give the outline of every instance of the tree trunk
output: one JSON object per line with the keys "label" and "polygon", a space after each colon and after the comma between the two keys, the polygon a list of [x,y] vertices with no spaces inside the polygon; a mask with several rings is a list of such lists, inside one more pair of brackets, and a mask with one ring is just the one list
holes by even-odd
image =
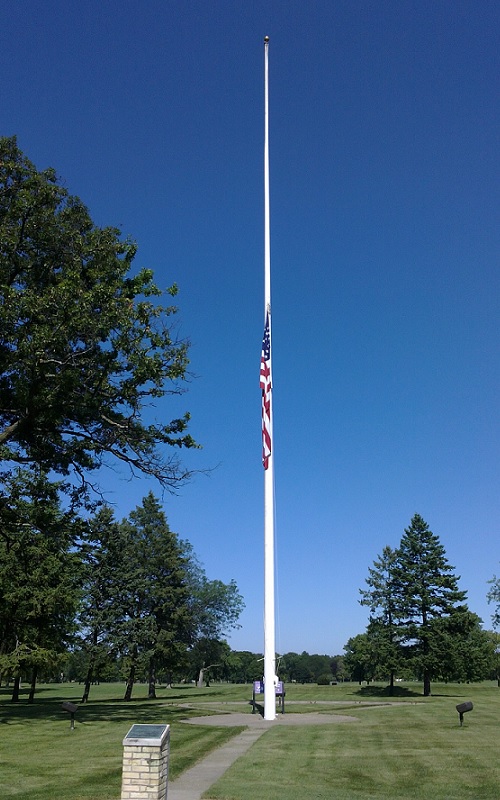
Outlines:
{"label": "tree trunk", "polygon": [[20,675],[17,675],[14,679],[13,691],[12,694],[11,698],[11,702],[19,702],[20,694],[20,688],[21,680]]}
{"label": "tree trunk", "polygon": [[[423,658],[424,666],[423,674],[424,690],[424,696],[427,697],[431,695],[431,675],[427,666],[428,662],[430,647],[427,632],[423,637],[423,652],[424,660]],[[425,611],[422,614],[422,626],[426,631],[427,625],[427,615]]]}
{"label": "tree trunk", "polygon": [[394,670],[391,670],[390,675],[389,695],[393,697],[394,691],[394,677],[395,675]]}
{"label": "tree trunk", "polygon": [[204,675],[204,667],[202,667],[199,672],[198,680],[197,682],[197,686],[198,688],[202,688],[203,687]]}
{"label": "tree trunk", "polygon": [[155,661],[153,655],[149,662],[149,678],[148,699],[156,699],[156,689],[155,691],[156,680]]}
{"label": "tree trunk", "polygon": [[91,656],[86,677],[85,682],[84,691],[82,697],[81,703],[87,703],[90,691],[90,687],[92,682],[94,666],[94,660],[92,656]]}
{"label": "tree trunk", "polygon": [[134,684],[137,662],[137,647],[138,646],[134,645],[132,651],[130,668],[124,698],[125,701],[130,701],[132,697],[132,692]]}
{"label": "tree trunk", "polygon": [[28,703],[32,704],[34,701],[38,671],[38,667],[34,666],[33,668],[31,682],[29,695],[28,699]]}
{"label": "tree trunk", "polygon": [[85,704],[88,700],[90,688],[94,675],[94,671],[96,659],[96,651],[98,640],[98,632],[96,626],[92,631],[92,646],[90,650],[90,653],[88,669],[86,677],[84,691],[81,702]]}

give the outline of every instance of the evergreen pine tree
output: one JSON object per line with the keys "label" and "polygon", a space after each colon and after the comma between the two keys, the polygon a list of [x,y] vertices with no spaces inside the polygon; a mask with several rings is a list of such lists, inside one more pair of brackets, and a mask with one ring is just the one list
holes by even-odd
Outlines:
{"label": "evergreen pine tree", "polygon": [[430,530],[428,525],[419,514],[415,514],[403,535],[394,567],[394,577],[400,589],[401,594],[398,600],[400,607],[402,636],[410,653],[415,666],[422,676],[424,684],[424,696],[431,694],[431,679],[440,673],[438,638],[441,636],[441,626],[435,622],[451,615],[456,608],[466,600],[466,593],[458,588],[458,577],[453,574],[453,567],[448,563],[444,549],[438,537]]}
{"label": "evergreen pine tree", "polygon": [[374,563],[373,568],[369,568],[369,576],[366,581],[368,589],[360,590],[361,596],[360,604],[370,607],[370,620],[367,633],[372,641],[378,669],[388,674],[390,683],[390,694],[393,695],[395,674],[401,663],[402,658],[398,626],[400,619],[399,606],[401,595],[401,587],[398,581],[395,566],[397,559],[398,553],[387,545]]}

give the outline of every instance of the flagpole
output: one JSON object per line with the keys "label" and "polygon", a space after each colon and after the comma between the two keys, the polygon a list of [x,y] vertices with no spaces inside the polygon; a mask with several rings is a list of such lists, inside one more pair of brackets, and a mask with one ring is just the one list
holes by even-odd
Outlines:
{"label": "flagpole", "polygon": [[[273,454],[271,450],[267,462],[264,473],[264,644],[264,720],[272,720],[276,718],[275,680],[275,606],[274,583],[274,479]],[[265,124],[264,151],[265,240],[264,257],[264,293],[265,306],[264,313],[271,343],[271,285],[270,262],[270,216],[269,183],[269,142],[268,63],[269,36],[264,38],[265,58],[265,109],[264,120]],[[268,398],[269,408],[269,426],[270,439],[272,443],[272,380]],[[269,351],[269,367],[271,367],[271,355],[272,351],[270,346]]]}

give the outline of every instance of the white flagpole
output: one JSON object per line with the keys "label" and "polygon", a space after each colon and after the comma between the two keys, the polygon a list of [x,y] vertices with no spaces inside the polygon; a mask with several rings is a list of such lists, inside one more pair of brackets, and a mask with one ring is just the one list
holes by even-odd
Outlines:
{"label": "white flagpole", "polygon": [[[264,612],[264,720],[272,720],[276,719],[275,678],[275,607],[274,584],[274,481],[273,452],[271,452],[267,468],[264,472]],[[269,313],[269,334],[271,338],[271,291],[270,268],[270,213],[269,190],[269,134],[268,111],[268,58],[269,36],[264,38],[265,48],[265,116],[264,168],[265,222],[265,247],[264,251],[265,283],[265,303],[264,316]],[[272,439],[272,385],[271,383],[270,402],[270,417],[272,450],[275,444]]]}

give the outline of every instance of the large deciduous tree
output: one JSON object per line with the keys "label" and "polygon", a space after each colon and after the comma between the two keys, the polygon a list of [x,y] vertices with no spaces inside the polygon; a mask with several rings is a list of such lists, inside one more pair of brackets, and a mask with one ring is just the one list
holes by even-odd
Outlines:
{"label": "large deciduous tree", "polygon": [[376,678],[376,659],[374,651],[375,645],[373,640],[368,633],[363,633],[350,638],[344,648],[345,652],[344,661],[347,672],[352,680],[358,681],[361,686],[363,679],[368,683]]}
{"label": "large deciduous tree", "polygon": [[431,640],[436,662],[441,665],[439,677],[444,680],[465,681],[480,681],[490,676],[495,668],[495,647],[490,633],[482,629],[481,620],[477,615],[469,611],[466,606],[457,606],[450,615],[434,621],[434,631],[436,635]]}
{"label": "large deciduous tree", "polygon": [[[144,408],[168,393],[180,393],[188,364],[186,341],[177,340],[171,318],[177,308],[159,304],[160,292],[149,269],[130,274],[137,246],[131,241],[123,241],[117,228],[97,228],[84,205],[59,184],[54,170],[38,171],[18,148],[15,138],[0,138],[0,461],[34,465],[66,475],[75,471],[83,476],[112,458],[126,463],[130,468],[156,477],[165,487],[176,487],[187,475],[177,457],[163,453],[162,444],[180,448],[196,446],[187,431],[188,413],[165,424],[145,419]],[[167,293],[175,296],[175,285]]]}
{"label": "large deciduous tree", "polygon": [[223,664],[227,643],[221,639],[232,629],[239,627],[238,620],[244,607],[243,599],[234,580],[226,584],[220,580],[208,580],[204,570],[197,561],[189,543],[183,542],[187,553],[191,553],[189,576],[190,593],[191,595],[190,604],[194,622],[195,642],[191,652],[191,661],[197,668],[197,684],[201,685],[211,666],[213,671],[210,677],[214,677],[213,668],[216,664]]}

